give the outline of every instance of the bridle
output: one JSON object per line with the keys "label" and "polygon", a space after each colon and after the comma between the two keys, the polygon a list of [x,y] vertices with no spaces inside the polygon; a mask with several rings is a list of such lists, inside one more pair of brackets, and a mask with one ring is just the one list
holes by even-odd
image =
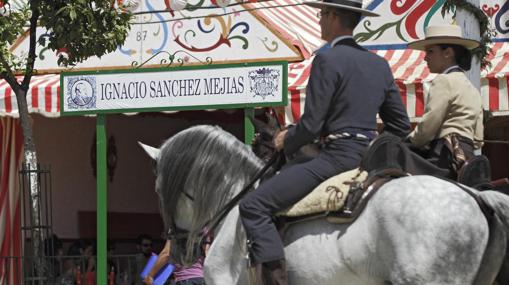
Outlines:
{"label": "bridle", "polygon": [[[267,172],[279,159],[284,158],[284,153],[281,151],[275,151],[262,169],[258,171],[251,181],[236,195],[226,204],[210,219],[205,222],[201,228],[201,231],[198,236],[199,238],[197,244],[201,245],[204,239],[212,233],[226,216],[253,187],[255,183],[263,177]],[[188,230],[177,227],[173,218],[171,217],[169,229],[166,235],[166,239],[170,239],[180,241],[187,240],[190,234]],[[182,191],[187,198],[194,202],[195,198],[185,191]],[[270,115],[275,116],[275,112],[271,107],[270,111]],[[281,129],[281,124],[276,117],[277,126]],[[273,145],[267,143],[267,147],[274,149]]]}
{"label": "bridle", "polygon": [[[282,152],[276,151],[262,169],[258,171],[251,181],[236,195],[226,204],[210,219],[205,222],[201,228],[202,229],[198,236],[199,236],[199,244],[201,244],[204,238],[214,231],[221,222],[227,215],[238,203],[252,188],[254,185],[278,159],[282,154]],[[177,227],[173,218],[170,219],[170,226],[165,239],[169,239],[179,241],[187,239],[190,231]],[[183,194],[192,201],[195,201],[194,197],[183,190]]]}

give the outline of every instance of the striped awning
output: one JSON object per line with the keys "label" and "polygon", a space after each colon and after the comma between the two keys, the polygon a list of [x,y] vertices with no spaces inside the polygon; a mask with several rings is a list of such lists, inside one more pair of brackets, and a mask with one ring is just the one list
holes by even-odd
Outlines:
{"label": "striped awning", "polygon": [[[56,117],[60,116],[60,99],[59,95],[60,91],[60,74],[48,74],[46,75],[41,75],[33,76],[30,85],[27,96],[27,102],[29,113],[38,113],[48,117]],[[18,106],[16,96],[12,89],[5,80],[0,80],[0,116],[18,117]]]}
{"label": "striped awning", "polygon": [[[301,50],[306,59],[302,62],[289,64],[289,103],[285,110],[286,122],[292,122],[298,120],[304,109],[305,90],[310,72],[313,52],[319,49],[324,43],[321,39],[320,27],[316,15],[318,9],[300,4],[305,0],[275,0],[246,4],[246,8],[257,9],[252,12],[279,32]],[[408,113],[412,120],[416,121],[422,116],[429,87],[429,82],[436,76],[429,71],[424,60],[424,52],[406,49],[372,50],[389,62]],[[509,69],[509,43],[497,42],[493,46],[493,52],[490,56],[491,67],[481,72],[481,92],[485,109],[489,109],[496,115],[509,115],[509,91],[508,87]],[[40,75],[33,77],[27,98],[30,112],[37,113],[50,117],[59,116],[60,109],[59,94],[59,75]],[[5,81],[0,80],[0,116],[17,116],[17,104],[14,94]]]}
{"label": "striped awning", "polygon": [[[389,62],[405,106],[412,121],[418,121],[423,114],[430,83],[436,75],[430,73],[424,60],[424,52],[407,49],[400,50],[373,50],[373,52],[383,57]],[[509,43],[505,42],[496,42],[492,48],[493,51],[489,58],[491,66],[481,72],[481,94],[484,108],[491,111],[495,116],[500,115],[509,115]],[[286,121],[293,122],[299,119],[304,107],[305,94],[305,90],[310,72],[312,60],[312,58],[299,63],[294,63],[289,65],[289,105],[286,109]]]}
{"label": "striped awning", "polygon": [[508,87],[509,71],[509,42],[496,42],[492,48],[492,53],[489,58],[492,66],[481,72],[481,92],[485,109],[489,109],[495,115],[509,115],[509,91]]}
{"label": "striped awning", "polygon": [[[256,13],[271,25],[275,27],[289,39],[294,39],[294,44],[299,47],[307,59],[303,62],[290,64],[289,69],[289,104],[286,108],[286,120],[291,123],[299,119],[304,107],[305,89],[310,71],[312,59],[311,54],[322,46],[320,27],[316,14],[318,10],[305,5],[298,5],[304,0],[275,0],[267,2],[248,4],[254,8],[270,8],[257,10]],[[389,62],[408,113],[413,121],[418,121],[424,111],[425,102],[429,88],[429,83],[436,75],[430,73],[424,60],[424,52],[406,49],[372,50]],[[481,93],[485,109],[492,111],[494,115],[509,115],[509,91],[508,86],[509,64],[509,43],[497,42],[493,45],[493,51],[489,58],[492,67],[481,72]]]}
{"label": "striped awning", "polygon": [[[411,50],[379,50],[374,52],[388,60],[400,91],[401,96],[405,105],[410,118],[414,122],[423,115],[425,100],[430,81],[434,78],[434,75],[430,74],[423,60],[424,56],[422,52]],[[305,93],[313,57],[300,63],[294,63],[289,65],[289,102],[285,113],[287,122],[294,122],[299,119],[304,109]]]}
{"label": "striped awning", "polygon": [[268,23],[269,25],[277,30],[293,44],[301,50],[305,58],[309,58],[312,52],[325,43],[321,38],[321,29],[316,15],[319,10],[302,4],[304,0],[273,0],[254,3],[244,4],[247,9],[255,9],[253,13]]}
{"label": "striped awning", "polygon": [[[435,74],[430,74],[424,61],[424,52],[412,50],[377,50],[372,51],[383,57],[389,62],[404,103],[410,118],[415,121],[422,116],[429,87],[429,82],[434,78]],[[491,67],[481,72],[481,93],[484,107],[495,115],[509,115],[509,43],[498,42],[493,45],[493,52],[490,57]],[[60,83],[58,74],[49,74],[33,76],[27,97],[29,112],[41,114],[48,117],[58,117],[60,113]],[[293,122],[299,119],[304,109],[305,91],[313,57],[301,62],[289,64],[288,80],[289,88],[289,103],[285,110],[286,122]],[[16,96],[5,80],[0,80],[0,116],[18,117]]]}

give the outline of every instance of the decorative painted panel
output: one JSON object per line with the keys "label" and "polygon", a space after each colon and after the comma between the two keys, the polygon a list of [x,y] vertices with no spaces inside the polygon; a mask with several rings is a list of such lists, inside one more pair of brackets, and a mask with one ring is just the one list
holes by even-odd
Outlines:
{"label": "decorative painted panel", "polygon": [[[101,58],[92,58],[77,65],[74,69],[95,69],[130,68],[144,63],[144,67],[151,66],[180,65],[184,64],[268,61],[281,60],[296,61],[303,60],[300,52],[278,33],[248,11],[241,5],[233,5],[222,8],[218,7],[217,0],[191,0],[187,5],[185,10],[175,11],[171,9],[169,0],[130,0],[130,8],[136,15],[132,21],[131,32],[123,46],[119,47],[116,52],[106,55]],[[66,51],[55,52],[39,45],[38,52],[39,58],[36,62],[36,68],[40,71],[53,71],[62,69],[56,65],[57,55]],[[28,37],[20,39],[12,48],[17,55],[27,53],[27,47]],[[42,36],[46,31],[40,28],[37,33]],[[120,4],[123,0],[115,0]]]}
{"label": "decorative painted panel", "polygon": [[374,0],[366,7],[381,15],[380,17],[372,17],[364,18],[355,31],[355,37],[362,45],[384,45],[405,44],[424,37],[424,30],[429,25],[438,25],[452,22],[452,16],[447,14],[444,19],[441,14],[441,10],[444,0],[384,0]]}

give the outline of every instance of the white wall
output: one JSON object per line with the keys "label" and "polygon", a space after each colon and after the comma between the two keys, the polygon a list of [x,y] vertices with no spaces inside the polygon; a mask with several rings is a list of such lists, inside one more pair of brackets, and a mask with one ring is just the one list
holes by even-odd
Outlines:
{"label": "white wall", "polygon": [[[112,212],[151,213],[158,213],[157,197],[154,191],[154,178],[151,161],[137,144],[138,140],[150,145],[158,146],[167,138],[179,130],[198,124],[216,124],[242,138],[243,134],[242,111],[219,111],[213,112],[199,111],[169,114],[153,113],[141,114],[133,116],[111,115],[107,116],[107,136],[113,135],[116,141],[118,162],[114,174],[113,181],[108,183],[108,210]],[[46,118],[35,114],[34,119],[34,136],[40,162],[44,165],[50,165],[52,170],[53,230],[61,238],[79,238],[78,223],[78,211],[96,211],[96,189],[91,162],[90,154],[95,131],[95,117],[80,117]]]}

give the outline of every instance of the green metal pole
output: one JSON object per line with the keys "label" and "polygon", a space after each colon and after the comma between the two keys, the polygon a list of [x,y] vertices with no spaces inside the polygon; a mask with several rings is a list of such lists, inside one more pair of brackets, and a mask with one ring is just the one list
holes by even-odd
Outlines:
{"label": "green metal pole", "polygon": [[244,109],[244,140],[245,144],[250,145],[252,144],[252,139],[253,141],[255,131],[254,126],[251,121],[250,118],[254,118],[254,108],[248,108]]}
{"label": "green metal pole", "polygon": [[97,241],[96,280],[97,280],[96,284],[103,285],[107,285],[107,224],[107,184],[106,161],[106,151],[107,147],[106,132],[106,119],[105,115],[97,114],[96,131],[96,136],[97,138],[96,143],[97,183],[97,204],[96,208],[97,210],[96,214],[97,224]]}

